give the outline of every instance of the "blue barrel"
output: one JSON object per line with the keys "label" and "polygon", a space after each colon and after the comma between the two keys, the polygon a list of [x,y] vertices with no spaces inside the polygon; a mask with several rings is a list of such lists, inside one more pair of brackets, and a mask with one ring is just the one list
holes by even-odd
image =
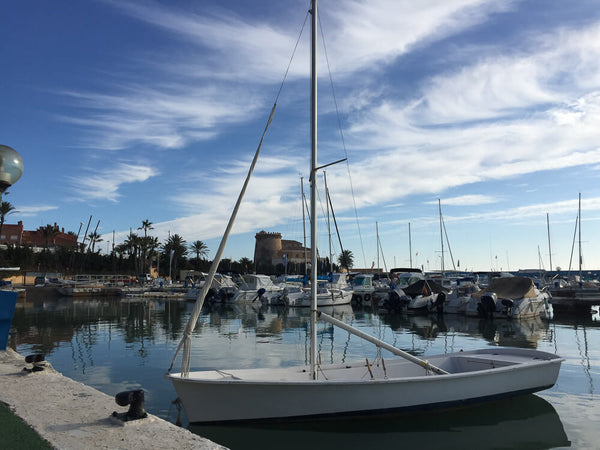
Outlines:
{"label": "blue barrel", "polygon": [[15,309],[18,293],[15,291],[0,290],[0,352],[6,349],[8,342],[8,338]]}

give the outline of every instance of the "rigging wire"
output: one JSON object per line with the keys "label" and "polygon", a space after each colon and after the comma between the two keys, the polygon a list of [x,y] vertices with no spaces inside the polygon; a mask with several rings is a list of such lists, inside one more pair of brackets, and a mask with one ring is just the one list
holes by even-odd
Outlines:
{"label": "rigging wire", "polygon": [[377,244],[381,253],[383,261],[384,267],[384,271],[387,272],[387,266],[384,254],[383,249],[379,235],[377,235]]}
{"label": "rigging wire", "polygon": [[364,267],[367,267],[366,259],[360,226],[355,196],[350,169],[348,154],[343,133],[338,105],[330,66],[325,42],[326,42],[321,23],[320,16],[318,21],[324,53],[332,92],[333,100],[335,108],[337,121],[343,148],[346,158],[346,162],[348,174],[354,209],[355,216],[357,225],[363,260]]}
{"label": "rigging wire", "polygon": [[450,245],[450,243],[447,232],[444,219],[442,215],[441,218],[443,229],[451,259],[453,266],[453,270],[456,271],[456,267],[453,256],[452,251]]}
{"label": "rigging wire", "polygon": [[293,60],[299,44],[306,25],[306,23],[310,14],[310,11],[307,11],[299,34],[293,50],[291,55],[286,69],[279,89],[276,96],[275,103],[277,102],[283,89],[284,84],[286,80]]}

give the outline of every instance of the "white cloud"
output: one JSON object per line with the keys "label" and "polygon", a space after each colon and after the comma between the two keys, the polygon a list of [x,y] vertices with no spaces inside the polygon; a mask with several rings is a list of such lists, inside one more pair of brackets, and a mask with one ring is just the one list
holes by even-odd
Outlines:
{"label": "white cloud", "polygon": [[88,147],[96,149],[122,150],[137,144],[142,144],[161,149],[180,148],[192,142],[211,139],[217,134],[217,125],[222,126],[243,120],[255,111],[260,102],[250,91],[231,88],[225,92],[212,88],[194,88],[186,84],[179,86],[150,86],[130,88],[123,88],[111,94],[99,94],[91,92],[62,92],[67,96],[74,100],[77,107],[87,112],[81,117],[72,117],[62,116],[58,119],[88,130],[84,143]]}
{"label": "white cloud", "polygon": [[[525,221],[530,221],[533,219],[545,220],[548,213],[553,223],[564,222],[575,223],[575,219],[578,213],[578,198],[573,199],[553,202],[532,204],[510,208],[500,208],[496,210],[482,209],[476,212],[471,212],[460,215],[460,209],[453,210],[451,214],[444,214],[444,221],[447,223],[474,223],[481,224],[487,221],[505,222],[514,223]],[[600,211],[600,197],[594,197],[592,198],[583,198],[581,206],[583,216],[585,217],[586,212],[595,212]],[[411,223],[426,224],[437,224],[439,219],[433,214],[430,216],[411,219]],[[584,220],[592,220],[592,218],[587,218]]]}
{"label": "white cloud", "polygon": [[357,1],[345,1],[331,7],[320,9],[326,27],[325,32],[326,39],[332,39],[330,52],[336,55],[335,60],[332,64],[336,73],[341,73],[372,69],[374,64],[388,63],[394,58],[409,51],[412,46],[428,41],[438,40],[484,22],[491,14],[511,9],[515,2],[509,1],[492,3],[480,0],[436,1],[420,1],[375,0],[367,2]]}
{"label": "white cloud", "polygon": [[491,50],[492,56],[484,57],[470,65],[435,76],[425,86],[423,98],[411,108],[410,119],[413,123],[428,124],[445,123],[449,124],[473,120],[512,118],[513,114],[546,109],[548,104],[561,105],[568,103],[600,88],[600,24],[581,30],[559,30],[523,43],[524,47],[515,54],[496,54],[500,49]]}
{"label": "white cloud", "polygon": [[59,206],[49,205],[32,205],[28,206],[18,206],[15,211],[15,213],[18,212],[20,217],[34,217],[39,213],[48,211],[57,210]]}
{"label": "white cloud", "polygon": [[[495,197],[483,195],[464,195],[456,197],[446,198],[441,199],[442,205],[463,206],[471,206],[476,205],[489,204],[497,202],[497,200]],[[437,204],[439,203],[436,201],[425,202],[431,204]]]}
{"label": "white cloud", "polygon": [[94,170],[95,173],[82,175],[77,177],[70,177],[70,181],[79,196],[77,200],[82,201],[88,201],[94,199],[108,200],[115,203],[120,197],[119,188],[126,183],[136,183],[143,182],[158,174],[157,170],[149,166],[122,162],[118,162],[109,167]]}

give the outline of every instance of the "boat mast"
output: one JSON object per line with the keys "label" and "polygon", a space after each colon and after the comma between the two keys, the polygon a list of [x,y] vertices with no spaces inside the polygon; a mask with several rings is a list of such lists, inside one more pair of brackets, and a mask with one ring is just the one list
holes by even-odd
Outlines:
{"label": "boat mast", "polygon": [[377,257],[377,273],[379,274],[381,273],[380,268],[379,253],[380,245],[378,229],[378,222],[376,222],[376,231]]}
{"label": "boat mast", "polygon": [[551,254],[552,256],[551,247],[550,233],[549,220],[549,215],[547,212],[547,230],[548,238],[549,258],[549,264],[550,262],[549,270],[551,271],[553,266],[552,263],[552,259]]}
{"label": "boat mast", "polygon": [[305,198],[303,184],[303,177],[301,177],[301,198],[303,218],[303,238],[304,260],[304,272],[305,280],[307,280],[307,272],[308,268],[307,261],[306,235],[305,218]]}
{"label": "boat mast", "polygon": [[311,196],[311,306],[310,349],[310,362],[311,378],[316,380],[317,376],[316,364],[317,358],[317,351],[316,347],[317,337],[317,265],[317,207],[316,203],[317,189],[317,75],[317,65],[316,61],[317,41],[317,0],[312,0],[311,13],[312,17],[311,20],[312,27],[311,40],[311,166],[310,170]]}
{"label": "boat mast", "polygon": [[443,232],[442,218],[441,205],[441,201],[442,200],[438,199],[439,215],[440,228],[441,250],[441,278],[443,283],[444,275],[444,248],[443,241],[444,243]]}
{"label": "boat mast", "polygon": [[408,226],[409,244],[409,267],[413,268],[412,261],[412,255],[411,236],[411,226],[409,221]]}
{"label": "boat mast", "polygon": [[581,236],[581,193],[579,193],[579,203],[578,207],[579,227],[578,238],[579,238],[578,242],[579,246],[579,283],[581,287],[582,285],[582,257]]}

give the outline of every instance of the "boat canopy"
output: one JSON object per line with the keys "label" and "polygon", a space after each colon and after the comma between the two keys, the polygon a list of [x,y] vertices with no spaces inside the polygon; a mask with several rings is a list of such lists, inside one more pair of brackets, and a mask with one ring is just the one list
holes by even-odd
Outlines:
{"label": "boat canopy", "polygon": [[533,298],[537,297],[535,286],[532,279],[524,277],[493,278],[487,288],[472,294],[473,297],[480,297],[486,293],[495,293],[498,298],[520,299],[521,298]]}
{"label": "boat canopy", "polygon": [[243,289],[257,289],[270,287],[274,286],[274,284],[270,277],[266,275],[254,274],[247,274],[243,276],[244,284]]}
{"label": "boat canopy", "polygon": [[433,293],[438,293],[442,292],[446,293],[449,291],[434,281],[430,280],[419,280],[414,283],[402,288],[405,294],[410,296],[423,295],[430,295]]}

